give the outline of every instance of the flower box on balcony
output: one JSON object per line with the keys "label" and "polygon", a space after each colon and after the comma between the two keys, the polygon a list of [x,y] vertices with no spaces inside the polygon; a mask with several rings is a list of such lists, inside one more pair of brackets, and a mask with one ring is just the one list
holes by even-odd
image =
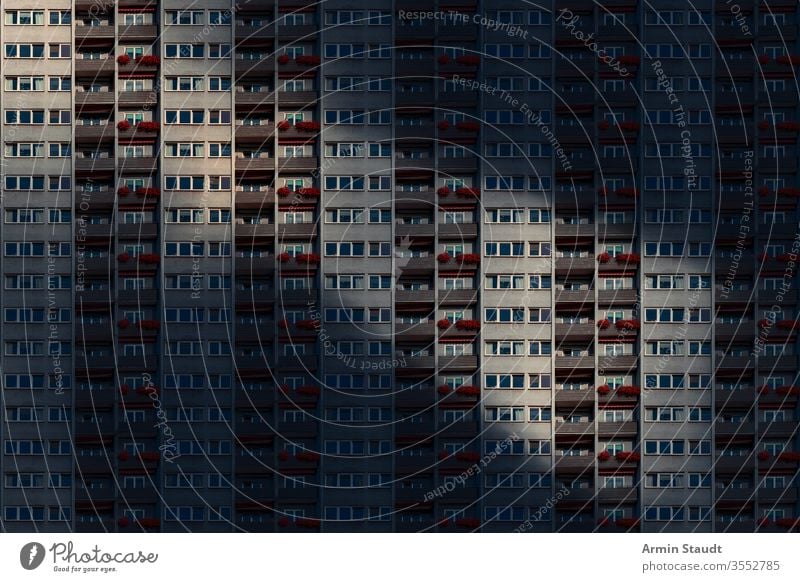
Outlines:
{"label": "flower box on balcony", "polygon": [[629,528],[639,526],[640,522],[640,518],[620,518],[615,521],[615,524],[619,527]]}
{"label": "flower box on balcony", "polygon": [[456,189],[456,195],[463,198],[480,198],[480,189],[473,187],[460,187]]}
{"label": "flower box on balcony", "polygon": [[616,190],[615,191],[616,194],[621,197],[634,198],[638,197],[639,194],[637,189],[632,187],[624,187]]}
{"label": "flower box on balcony", "polygon": [[620,319],[615,322],[615,327],[619,330],[640,330],[640,324],[639,320],[631,319]]}
{"label": "flower box on balcony", "polygon": [[800,197],[800,188],[794,187],[782,187],[777,190],[777,195],[784,197]]}
{"label": "flower box on balcony", "polygon": [[450,122],[447,120],[442,120],[437,123],[438,130],[446,130],[450,128]]}
{"label": "flower box on balcony", "polygon": [[795,66],[800,65],[800,56],[794,55],[781,55],[776,58],[776,63],[789,66]]}
{"label": "flower box on balcony", "polygon": [[480,320],[463,319],[456,321],[455,325],[456,329],[463,331],[478,331],[480,328]]}
{"label": "flower box on balcony", "polygon": [[786,529],[791,529],[797,527],[800,523],[800,518],[787,517],[789,518],[781,518],[775,520],[775,525],[781,528]]}
{"label": "flower box on balcony", "polygon": [[607,263],[611,260],[611,256],[608,252],[599,253],[597,259],[599,263]]}
{"label": "flower box on balcony", "polygon": [[800,324],[797,320],[781,320],[776,323],[776,327],[783,329],[791,330],[795,330]]}
{"label": "flower box on balcony", "polygon": [[456,390],[456,394],[460,396],[475,397],[480,395],[481,391],[479,387],[471,385],[460,385]]}
{"label": "flower box on balcony", "polygon": [[158,66],[160,63],[160,57],[155,55],[145,55],[136,59],[136,63],[143,66]]}
{"label": "flower box on balcony", "polygon": [[131,60],[130,56],[126,54],[122,54],[117,57],[117,63],[124,66],[130,64]]}
{"label": "flower box on balcony", "polygon": [[321,390],[318,386],[310,385],[303,385],[296,388],[295,393],[305,396],[318,396],[321,394]]}
{"label": "flower box on balcony", "polygon": [[767,451],[761,451],[757,454],[757,458],[762,461],[764,461],[768,460],[771,456],[769,452]]}
{"label": "flower box on balcony", "polygon": [[611,326],[611,324],[610,320],[606,319],[602,319],[597,322],[597,324],[598,328],[602,330],[607,329]]}
{"label": "flower box on balcony", "polygon": [[129,386],[126,384],[121,384],[119,388],[119,390],[120,394],[124,396],[128,395],[129,391]]}
{"label": "flower box on balcony", "polygon": [[638,264],[640,261],[640,255],[635,253],[624,253],[622,254],[618,254],[615,258],[617,263],[623,263]]}
{"label": "flower box on balcony", "polygon": [[780,262],[790,262],[795,260],[797,256],[790,253],[784,253],[779,255],[778,254],[775,258],[775,259]]}
{"label": "flower box on balcony", "polygon": [[617,58],[620,64],[627,65],[639,65],[641,61],[641,57],[634,55],[623,55]]}
{"label": "flower box on balcony", "polygon": [[155,528],[160,526],[161,521],[157,518],[142,518],[137,521],[143,528]]}
{"label": "flower box on balcony", "polygon": [[130,519],[127,517],[121,517],[117,520],[117,524],[121,527],[128,527],[130,524]]}
{"label": "flower box on balcony", "polygon": [[300,253],[295,256],[295,263],[302,264],[315,265],[320,263],[320,256],[316,253]]}
{"label": "flower box on balcony", "polygon": [[766,130],[770,127],[770,123],[766,120],[763,120],[758,123],[758,128],[762,130]]}
{"label": "flower box on balcony", "polygon": [[142,452],[137,456],[143,461],[156,461],[160,460],[161,456],[159,452],[155,451],[150,451],[148,452]]}
{"label": "flower box on balcony", "polygon": [[598,461],[603,462],[608,461],[611,457],[611,455],[609,451],[605,450],[602,450],[597,456]]}
{"label": "flower box on balcony", "polygon": [[283,516],[279,518],[277,524],[278,522],[279,527],[288,527],[290,523],[289,517]]}
{"label": "flower box on balcony", "polygon": [[282,263],[286,263],[290,261],[291,259],[291,255],[287,252],[281,252],[277,257],[279,262]]}
{"label": "flower box on balcony", "polygon": [[441,460],[445,460],[451,456],[449,452],[447,450],[443,450],[438,453],[438,459]]}
{"label": "flower box on balcony", "polygon": [[160,196],[161,192],[160,188],[150,187],[144,187],[136,189],[136,195],[141,197],[150,198],[154,198]]}
{"label": "flower box on balcony", "polygon": [[320,458],[320,454],[316,452],[310,451],[300,451],[294,456],[298,461],[309,462],[318,462]]}
{"label": "flower box on balcony", "polygon": [[288,330],[290,326],[290,322],[286,319],[282,319],[277,322],[277,324],[278,328],[284,330]]}
{"label": "flower box on balcony", "polygon": [[146,264],[159,264],[161,259],[160,255],[157,253],[147,253],[138,255],[138,262]]}
{"label": "flower box on balcony", "polygon": [[783,396],[789,395],[794,396],[800,395],[800,387],[792,386],[789,385],[785,386],[781,386],[775,389],[776,394]]}
{"label": "flower box on balcony", "polygon": [[437,389],[438,394],[444,396],[449,394],[453,391],[452,390],[448,385],[444,384],[440,385]]}
{"label": "flower box on balcony", "polygon": [[129,321],[126,317],[125,319],[121,319],[118,323],[118,327],[121,329],[127,329],[131,324],[130,319]]}
{"label": "flower box on balcony", "polygon": [[295,525],[298,527],[308,529],[316,529],[321,527],[321,521],[318,519],[300,517],[295,519]]}
{"label": "flower box on balcony", "polygon": [[456,124],[456,128],[460,131],[469,132],[477,132],[479,129],[479,123],[474,121],[460,121]]}
{"label": "flower box on balcony", "polygon": [[296,321],[295,325],[298,329],[308,331],[316,331],[320,329],[321,323],[319,319],[308,319],[304,320]]}
{"label": "flower box on balcony", "polygon": [[764,65],[769,63],[770,59],[769,55],[767,54],[760,54],[757,59],[759,64]]}
{"label": "flower box on balcony", "polygon": [[481,58],[477,55],[460,55],[456,57],[456,62],[461,65],[468,66],[479,66]]}
{"label": "flower box on balcony", "polygon": [[445,318],[438,321],[437,322],[437,328],[441,330],[445,330],[450,328],[451,324],[450,320]]}
{"label": "flower box on balcony", "polygon": [[290,121],[284,120],[280,120],[276,125],[277,129],[283,131],[290,129],[291,125]]}
{"label": "flower box on balcony", "polygon": [[130,253],[126,252],[121,253],[117,255],[117,260],[120,262],[125,263],[129,261],[131,257]]}
{"label": "flower box on balcony", "polygon": [[476,529],[476,528],[480,527],[481,523],[479,519],[473,518],[460,518],[455,521],[456,526],[462,528]]}
{"label": "flower box on balcony", "polygon": [[597,387],[597,393],[602,396],[605,396],[611,393],[611,390],[609,386],[604,384]]}
{"label": "flower box on balcony", "polygon": [[145,330],[160,330],[160,321],[156,320],[141,320],[138,324],[138,328]]}
{"label": "flower box on balcony", "polygon": [[467,264],[477,265],[480,264],[480,255],[475,253],[466,253],[464,254],[457,254],[455,257],[456,262]]}
{"label": "flower box on balcony", "polygon": [[127,450],[121,450],[117,455],[117,459],[120,461],[128,461],[130,458],[130,452],[129,454]]}
{"label": "flower box on balcony", "polygon": [[278,460],[284,462],[289,460],[290,456],[289,452],[288,451],[284,449],[278,453]]}
{"label": "flower box on balcony", "polygon": [[299,65],[306,66],[316,66],[320,64],[321,60],[318,55],[300,55],[295,58],[295,62]]}
{"label": "flower box on balcony", "polygon": [[764,186],[763,186],[758,189],[758,193],[762,196],[769,196],[771,191],[768,187]]}
{"label": "flower box on balcony", "polygon": [[447,197],[450,193],[450,188],[446,186],[442,186],[437,189],[437,194],[442,197]]}
{"label": "flower box on balcony", "polygon": [[305,132],[316,132],[320,130],[321,126],[318,121],[301,121],[295,123],[295,127],[298,131]]}
{"label": "flower box on balcony", "polygon": [[602,130],[608,130],[610,127],[610,122],[606,120],[601,120],[598,124],[598,128]]}
{"label": "flower box on balcony", "polygon": [[290,57],[289,55],[284,53],[284,54],[279,55],[276,60],[277,60],[278,64],[284,65],[289,63],[290,61]]}
{"label": "flower box on balcony", "polygon": [[458,461],[469,462],[478,462],[481,458],[480,453],[471,451],[459,451],[455,456]]}
{"label": "flower box on balcony", "polygon": [[117,123],[117,129],[121,131],[127,131],[131,129],[131,124],[128,120],[123,120]]}
{"label": "flower box on balcony", "polygon": [[618,451],[615,456],[616,460],[620,462],[637,462],[641,460],[641,456],[638,452],[632,451]]}
{"label": "flower box on balcony", "polygon": [[621,121],[618,125],[621,130],[630,132],[634,132],[639,131],[641,126],[639,122],[631,121]]}
{"label": "flower box on balcony", "polygon": [[449,55],[445,53],[440,55],[437,58],[437,62],[441,65],[446,65],[450,63],[451,59]]}
{"label": "flower box on balcony", "polygon": [[444,253],[439,253],[437,256],[437,261],[440,263],[446,263],[450,261],[452,257],[446,252],[442,252]]}
{"label": "flower box on balcony", "polygon": [[118,195],[123,197],[128,195],[131,193],[131,189],[127,186],[123,186],[117,189],[117,191]]}
{"label": "flower box on balcony", "polygon": [[617,388],[616,393],[621,396],[625,396],[634,397],[641,395],[641,390],[638,386],[628,385],[624,385]]}
{"label": "flower box on balcony", "polygon": [[769,519],[770,518],[764,517],[760,517],[757,522],[760,527],[765,527],[770,525],[771,523]]}
{"label": "flower box on balcony", "polygon": [[151,385],[146,386],[142,386],[136,389],[136,393],[143,396],[149,396],[152,394],[158,394],[158,387]]}
{"label": "flower box on balcony", "polygon": [[778,461],[783,462],[789,462],[794,463],[800,461],[800,453],[794,452],[786,451],[779,453],[777,457]]}
{"label": "flower box on balcony", "polygon": [[278,188],[276,192],[278,196],[283,197],[289,196],[292,192],[290,188],[285,186],[283,186]]}
{"label": "flower box on balcony", "polygon": [[320,197],[320,192],[319,188],[313,187],[304,187],[297,190],[300,195],[306,197]]}
{"label": "flower box on balcony", "polygon": [[136,125],[137,131],[152,133],[157,133],[160,129],[160,123],[151,121],[142,121]]}
{"label": "flower box on balcony", "polygon": [[800,132],[800,122],[792,121],[782,121],[775,124],[778,130],[794,132]]}

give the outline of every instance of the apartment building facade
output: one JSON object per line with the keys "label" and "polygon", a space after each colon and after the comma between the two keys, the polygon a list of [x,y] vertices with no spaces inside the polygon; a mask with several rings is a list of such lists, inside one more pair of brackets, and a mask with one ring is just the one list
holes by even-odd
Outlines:
{"label": "apartment building facade", "polygon": [[797,316],[798,184],[797,3],[664,2],[657,12],[637,0],[527,4],[512,0],[377,0],[364,7],[345,2],[174,0],[64,1],[9,0],[3,3],[0,119],[3,143],[2,186],[2,439],[0,504],[3,531],[642,532],[787,531],[797,526]]}

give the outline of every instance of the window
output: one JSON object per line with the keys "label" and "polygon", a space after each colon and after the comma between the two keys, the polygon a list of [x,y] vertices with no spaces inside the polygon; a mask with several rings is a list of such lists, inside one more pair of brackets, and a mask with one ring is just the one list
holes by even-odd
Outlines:
{"label": "window", "polygon": [[646,440],[645,443],[644,451],[646,455],[684,455],[684,441],[680,440]]}

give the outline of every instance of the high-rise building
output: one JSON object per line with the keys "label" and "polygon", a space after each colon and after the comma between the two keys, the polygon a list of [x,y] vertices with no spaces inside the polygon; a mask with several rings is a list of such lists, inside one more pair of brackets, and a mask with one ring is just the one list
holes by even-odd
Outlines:
{"label": "high-rise building", "polygon": [[798,198],[798,4],[791,0],[712,2],[456,0],[238,0],[7,0],[2,3],[0,122],[2,138],[2,269],[1,531],[396,531],[669,532],[784,531],[798,524]]}

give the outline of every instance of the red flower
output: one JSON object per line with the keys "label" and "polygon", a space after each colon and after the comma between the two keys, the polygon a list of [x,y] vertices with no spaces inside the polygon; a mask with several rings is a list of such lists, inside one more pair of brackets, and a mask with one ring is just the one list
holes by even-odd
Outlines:
{"label": "red flower", "polygon": [[130,322],[126,317],[125,319],[121,319],[118,323],[118,327],[121,329],[126,329],[130,326]]}
{"label": "red flower", "polygon": [[791,395],[793,396],[800,395],[800,387],[790,386],[780,386],[775,390],[778,395]]}
{"label": "red flower", "polygon": [[640,256],[635,253],[626,253],[622,254],[618,254],[616,257],[616,263],[625,263],[638,264],[640,261]]}
{"label": "red flower", "polygon": [[481,523],[479,519],[473,518],[461,518],[457,519],[455,523],[457,527],[472,529],[476,529],[476,528],[480,527]]}
{"label": "red flower", "polygon": [[[447,395],[451,392],[451,388],[448,385],[444,384],[438,387],[437,391],[441,396]],[[445,321],[447,320],[442,320]]]}
{"label": "red flower", "polygon": [[480,198],[480,189],[473,187],[463,187],[463,186],[456,189],[456,193],[458,197],[473,198]]}
{"label": "red flower", "polygon": [[611,257],[609,253],[608,252],[604,252],[599,254],[597,258],[598,262],[603,263],[607,263],[609,262]]}
{"label": "red flower", "polygon": [[445,196],[449,195],[450,191],[449,187],[445,186],[441,187],[437,189],[437,194],[442,197],[447,197]]}
{"label": "red flower", "polygon": [[322,393],[318,386],[308,385],[303,385],[305,386],[300,386],[296,389],[296,393],[301,395],[308,396],[318,396]]}
{"label": "red flower", "polygon": [[800,461],[800,453],[794,452],[785,451],[778,454],[778,461],[785,462],[796,462]]}
{"label": "red flower", "polygon": [[284,53],[284,54],[279,55],[277,58],[277,62],[282,65],[289,63],[290,59],[289,55]]}
{"label": "red flower", "polygon": [[783,65],[791,66],[800,65],[800,56],[792,55],[781,55],[776,58],[776,62]]}
{"label": "red flower", "polygon": [[611,457],[610,451],[604,450],[597,455],[597,459],[602,462],[608,461]]}
{"label": "red flower", "polygon": [[278,188],[277,191],[278,196],[284,197],[290,195],[291,191],[289,187],[284,186]]}
{"label": "red flower", "polygon": [[481,391],[479,387],[471,385],[460,385],[456,390],[456,394],[463,396],[467,396],[471,397],[480,396]]}
{"label": "red flower", "polygon": [[768,394],[771,388],[767,385],[761,385],[757,390],[758,394],[765,395],[763,394]]}
{"label": "red flower", "polygon": [[640,324],[639,320],[631,319],[621,319],[616,321],[615,325],[617,329],[622,330],[636,330],[640,329]]}
{"label": "red flower", "polygon": [[762,527],[771,525],[770,524],[770,522],[769,518],[765,517],[761,517],[758,521],[758,525]]}
{"label": "red flower", "polygon": [[617,527],[624,527],[629,528],[639,526],[640,522],[639,518],[622,518],[615,521]]}
{"label": "red flower", "polygon": [[140,188],[136,190],[136,195],[142,197],[156,197],[160,196],[161,192],[160,188],[150,187],[143,187],[145,188]]}
{"label": "red flower", "polygon": [[319,131],[321,127],[319,121],[301,121],[296,123],[295,122],[295,127],[298,131],[307,132],[314,132]]}
{"label": "red flower", "polygon": [[156,264],[160,263],[160,255],[157,253],[146,253],[138,256],[138,262],[146,264]]}
{"label": "red flower", "polygon": [[450,261],[451,260],[451,256],[446,252],[442,252],[444,253],[439,253],[437,256],[437,261],[440,263],[446,263]]}
{"label": "red flower", "polygon": [[796,527],[800,524],[800,518],[794,518],[791,517],[787,518],[781,518],[776,520],[775,523],[778,527],[789,529]]}
{"label": "red flower", "polygon": [[447,450],[443,450],[439,452],[438,457],[439,460],[444,460],[448,458],[449,458],[450,454]]}
{"label": "red flower", "polygon": [[131,61],[131,60],[130,56],[126,54],[122,54],[117,57],[117,60],[118,64],[123,65],[128,65]]}
{"label": "red flower", "polygon": [[138,522],[142,527],[147,528],[155,528],[160,526],[160,519],[156,518],[141,518]]}
{"label": "red flower", "polygon": [[287,450],[283,450],[278,453],[278,457],[279,461],[287,461],[289,458],[289,453]]}
{"label": "red flower", "polygon": [[471,320],[463,319],[459,320],[455,323],[455,327],[459,330],[466,331],[476,331],[480,329],[480,320]]}
{"label": "red flower", "polygon": [[470,132],[476,132],[479,130],[479,126],[478,122],[472,121],[460,121],[456,124],[456,128],[461,131]]}
{"label": "red flower", "polygon": [[624,396],[640,396],[641,390],[638,386],[628,385],[622,385],[617,390],[617,394]]}
{"label": "red flower", "polygon": [[767,54],[763,54],[758,56],[758,62],[763,65],[769,63],[770,59],[769,55]]}
{"label": "red flower", "polygon": [[295,457],[298,461],[313,462],[317,462],[320,458],[320,454],[316,452],[310,451],[301,451],[296,454]]}
{"label": "red flower", "polygon": [[610,124],[608,120],[603,120],[598,123],[598,128],[602,130],[606,130],[610,128]]}
{"label": "red flower", "polygon": [[127,450],[123,450],[119,452],[117,456],[118,460],[122,461],[126,461],[130,459],[130,455]]}
{"label": "red flower", "polygon": [[140,65],[147,66],[158,66],[160,63],[160,57],[155,55],[145,55],[136,59],[136,63]]}
{"label": "red flower", "polygon": [[777,195],[785,197],[800,197],[800,188],[794,187],[782,187],[777,190]]}
{"label": "red flower", "polygon": [[139,131],[153,133],[160,131],[160,123],[151,121],[144,121],[137,124],[135,128]]}
{"label": "red flower", "polygon": [[288,517],[284,516],[281,516],[278,521],[278,525],[281,527],[286,527],[289,525],[290,521]]}
{"label": "red flower", "polygon": [[770,126],[769,122],[767,120],[763,120],[758,123],[758,128],[764,130],[769,128]]}
{"label": "red flower", "polygon": [[449,121],[445,119],[446,120],[442,120],[437,123],[437,126],[439,130],[445,130],[449,129],[450,125]]}
{"label": "red flower", "polygon": [[300,253],[295,256],[295,262],[299,264],[319,264],[320,260],[320,256],[315,253]]}
{"label": "red flower", "polygon": [[770,192],[769,188],[767,186],[763,186],[758,189],[758,193],[763,196],[767,196],[771,193]]}
{"label": "red flower", "polygon": [[440,330],[444,330],[448,329],[451,325],[451,322],[447,319],[442,319],[437,322],[437,326]]}
{"label": "red flower", "polygon": [[123,186],[119,188],[118,188],[117,192],[119,196],[126,196],[131,193],[131,189],[127,186]]}
{"label": "red flower", "polygon": [[290,261],[291,257],[291,255],[287,252],[283,252],[278,255],[278,261],[282,263],[286,263]]}
{"label": "red flower", "polygon": [[306,187],[298,189],[298,193],[302,196],[309,197],[316,197],[320,195],[320,191],[319,188],[313,187]]}
{"label": "red flower", "polygon": [[771,456],[769,452],[765,450],[762,450],[764,451],[760,451],[757,455],[757,458],[762,461],[768,460]]}
{"label": "red flower", "polygon": [[445,53],[440,55],[439,55],[437,59],[438,63],[442,65],[446,65],[450,63],[451,59],[449,55]]}
{"label": "red flower", "polygon": [[148,330],[160,330],[160,321],[156,320],[142,320],[137,324],[141,329]]}
{"label": "red flower", "polygon": [[638,197],[639,194],[637,189],[632,187],[625,187],[615,190],[616,194],[621,197],[626,197],[633,198]]}
{"label": "red flower", "polygon": [[641,61],[641,57],[634,55],[623,55],[618,58],[619,63],[629,65],[639,65]]}
{"label": "red flower", "polygon": [[302,330],[311,331],[316,331],[320,329],[321,323],[319,319],[308,319],[304,320],[300,320],[295,323],[295,327]]}
{"label": "red flower", "polygon": [[126,120],[123,120],[119,122],[118,121],[117,126],[118,130],[122,131],[126,131],[130,130],[131,126],[130,122]]}
{"label": "red flower", "polygon": [[291,127],[291,123],[286,120],[282,120],[277,123],[277,128],[280,130],[287,130]]}
{"label": "red flower", "polygon": [[797,132],[800,131],[800,123],[793,121],[781,121],[776,124],[777,129],[785,131]]}
{"label": "red flower", "polygon": [[121,527],[128,527],[130,524],[130,519],[127,517],[122,516],[124,517],[120,517],[117,521],[117,524]]}
{"label": "red flower", "polygon": [[319,55],[300,55],[295,58],[296,63],[300,65],[307,66],[315,66],[319,65],[321,61]]}
{"label": "red flower", "polygon": [[128,394],[129,392],[129,388],[127,384],[121,384],[119,388],[120,393],[124,396]]}
{"label": "red flower", "polygon": [[476,66],[480,64],[480,57],[477,55],[460,55],[456,58],[456,62],[462,65],[469,66]]}
{"label": "red flower", "polygon": [[609,386],[607,385],[601,385],[597,387],[597,393],[602,396],[604,396],[610,394],[611,390]]}
{"label": "red flower", "polygon": [[623,121],[618,124],[621,130],[626,131],[639,131],[641,125],[637,122],[631,121]]}
{"label": "red flower", "polygon": [[468,253],[464,254],[458,254],[455,256],[455,260],[460,263],[463,263],[476,265],[480,263],[480,255],[475,253]]}
{"label": "red flower", "polygon": [[621,451],[616,453],[615,457],[616,457],[617,461],[623,462],[627,461],[638,462],[641,457],[639,453],[634,451]]}
{"label": "red flower", "polygon": [[127,251],[117,255],[117,258],[119,262],[123,262],[124,263],[129,261],[130,259],[130,255]]}

